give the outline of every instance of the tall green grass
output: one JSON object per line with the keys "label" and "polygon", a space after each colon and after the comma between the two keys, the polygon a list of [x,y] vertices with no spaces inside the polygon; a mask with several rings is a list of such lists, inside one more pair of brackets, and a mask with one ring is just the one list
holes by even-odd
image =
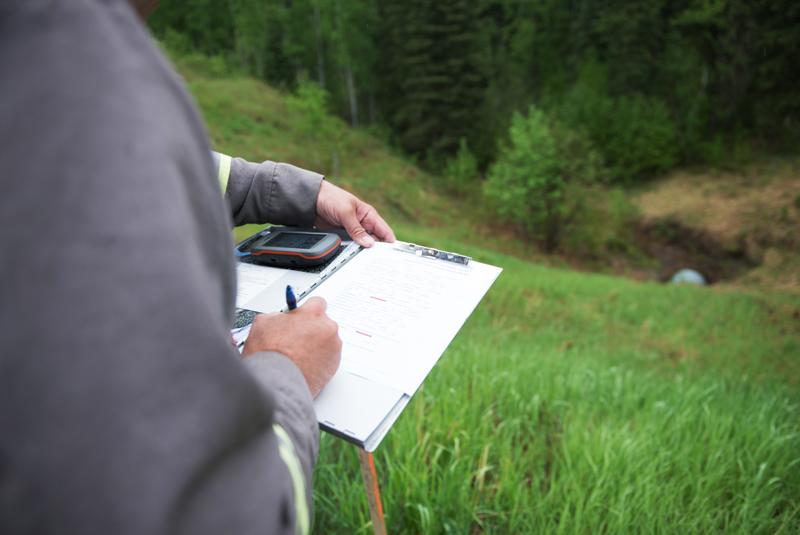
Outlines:
{"label": "tall green grass", "polygon": [[[790,315],[769,315],[759,298],[704,289],[665,287],[547,269],[472,251],[508,268],[445,354],[376,454],[390,531],[401,533],[544,533],[695,532],[790,533],[800,529],[800,407],[796,384],[798,365],[797,326]],[[316,478],[316,525],[319,533],[369,533],[369,519],[353,447],[324,436]]]}
{"label": "tall green grass", "polygon": [[[593,533],[654,532],[797,533],[800,529],[800,301],[796,296],[702,288],[662,286],[544,267],[491,251],[491,236],[475,236],[467,213],[460,213],[457,203],[437,194],[429,177],[362,132],[343,131],[346,141],[342,161],[343,182],[373,203],[392,221],[400,238],[461,251],[506,269],[462,330],[375,454],[390,533]],[[181,63],[219,149],[254,159],[269,158],[304,164],[305,145],[279,93],[250,79],[206,72],[195,61]],[[320,533],[371,533],[371,526],[354,447],[330,436],[323,436],[315,478],[315,532]]]}

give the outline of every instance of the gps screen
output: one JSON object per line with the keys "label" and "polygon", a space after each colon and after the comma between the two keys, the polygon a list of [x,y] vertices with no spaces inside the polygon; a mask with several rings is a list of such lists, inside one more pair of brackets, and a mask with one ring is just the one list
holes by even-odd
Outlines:
{"label": "gps screen", "polygon": [[274,247],[300,249],[310,249],[324,238],[324,235],[305,233],[299,233],[279,232],[276,236],[269,240],[263,245],[266,247]]}

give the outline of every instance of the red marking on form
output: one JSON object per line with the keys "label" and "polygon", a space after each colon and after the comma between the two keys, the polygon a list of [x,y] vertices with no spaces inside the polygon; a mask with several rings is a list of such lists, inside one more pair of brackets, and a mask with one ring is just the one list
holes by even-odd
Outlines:
{"label": "red marking on form", "polygon": [[383,302],[387,302],[387,300],[385,299],[374,296],[370,296],[371,299],[377,300]]}
{"label": "red marking on form", "polygon": [[370,337],[371,339],[372,335],[365,333],[361,331],[356,330],[355,332],[364,336],[369,337]]}

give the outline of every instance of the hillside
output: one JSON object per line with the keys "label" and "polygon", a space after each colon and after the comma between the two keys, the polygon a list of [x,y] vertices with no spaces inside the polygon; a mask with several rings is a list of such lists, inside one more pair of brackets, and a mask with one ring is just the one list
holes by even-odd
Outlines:
{"label": "hillside", "polygon": [[[506,232],[499,241],[475,240],[477,227],[485,238],[488,225],[479,226],[480,211],[439,192],[433,179],[367,133],[338,125],[340,178],[332,179],[374,203],[394,226],[399,238],[462,252],[503,267],[504,272],[463,329],[376,454],[388,524],[392,533],[710,532],[785,533],[800,531],[800,297],[756,288],[741,291],[732,285],[704,288],[669,286],[542,265],[529,247]],[[208,60],[179,58],[177,62],[202,110],[216,149],[255,160],[270,158],[315,168],[322,162],[284,94]],[[354,450],[343,442],[324,435],[315,476],[315,531],[319,533],[370,533],[370,525]],[[641,198],[642,212],[662,216],[657,203]]]}
{"label": "hillside", "polygon": [[[593,242],[591,250],[578,252],[567,246],[556,255],[545,255],[509,228],[495,224],[482,200],[471,195],[456,196],[436,186],[437,180],[389,148],[370,132],[350,129],[342,120],[330,118],[336,143],[319,148],[320,137],[308,131],[308,121],[287,103],[287,96],[251,78],[229,71],[224,63],[196,56],[178,58],[182,71],[203,110],[216,149],[257,161],[274,158],[324,173],[329,179],[369,200],[401,231],[417,232],[426,228],[437,228],[436,237],[472,242],[477,238],[489,248],[550,266],[630,276],[639,280],[663,280],[683,266],[702,270],[713,282],[787,290],[800,295],[800,248],[796,236],[800,235],[800,165],[796,160],[770,161],[735,172],[676,172],[641,189],[630,202],[628,219],[612,224],[614,193],[594,187],[586,192],[591,213],[574,232],[580,240]],[[331,151],[336,150],[336,174],[332,176]],[[252,232],[253,228],[237,230],[237,238]],[[619,227],[635,227],[634,233],[620,232]]]}
{"label": "hillside", "polygon": [[257,161],[268,159],[283,161],[322,172],[338,185],[357,193],[371,202],[396,225],[402,226],[408,224],[452,227],[456,206],[434,188],[432,178],[390,151],[379,141],[365,133],[349,129],[342,121],[334,120],[338,148],[339,176],[330,176],[330,164],[327,153],[320,155],[312,143],[316,140],[301,127],[307,121],[287,106],[285,95],[251,78],[227,73],[224,67],[203,58],[178,58],[180,69],[203,112],[214,145],[217,150]]}

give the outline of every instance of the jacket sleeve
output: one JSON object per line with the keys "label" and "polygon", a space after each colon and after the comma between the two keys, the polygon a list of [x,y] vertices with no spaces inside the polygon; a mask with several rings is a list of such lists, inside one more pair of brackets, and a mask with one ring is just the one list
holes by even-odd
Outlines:
{"label": "jacket sleeve", "polygon": [[311,396],[303,376],[295,364],[282,354],[273,352],[263,352],[251,356],[245,359],[245,363],[266,390],[274,393],[276,398],[274,417],[275,430],[281,442],[280,454],[291,474],[292,480],[295,515],[300,532],[307,532],[310,518],[312,499],[312,474],[319,447],[319,430]]}
{"label": "jacket sleeve", "polygon": [[[284,355],[272,352],[262,352],[246,357],[243,362],[262,388],[273,400],[271,425],[262,429],[263,436],[255,440],[263,444],[262,449],[250,452],[251,444],[247,441],[227,453],[220,463],[211,463],[201,468],[207,473],[187,504],[187,509],[176,516],[175,531],[188,534],[233,532],[231,528],[238,525],[239,532],[248,532],[259,527],[270,533],[309,534],[312,515],[312,472],[318,452],[319,433],[310,393],[299,369]],[[226,513],[221,514],[220,508],[234,500],[234,493],[247,492],[249,487],[262,486],[253,490],[264,499],[259,508],[264,522],[261,527],[254,517],[231,520]],[[253,463],[262,455],[261,464],[274,475],[267,479],[262,478],[262,471]]]}
{"label": "jacket sleeve", "polygon": [[313,225],[316,214],[316,201],[323,176],[317,173],[299,168],[290,164],[267,161],[260,163],[252,163],[240,158],[232,158],[224,154],[212,153],[218,172],[219,179],[236,226],[251,223],[268,223],[308,226]]}

